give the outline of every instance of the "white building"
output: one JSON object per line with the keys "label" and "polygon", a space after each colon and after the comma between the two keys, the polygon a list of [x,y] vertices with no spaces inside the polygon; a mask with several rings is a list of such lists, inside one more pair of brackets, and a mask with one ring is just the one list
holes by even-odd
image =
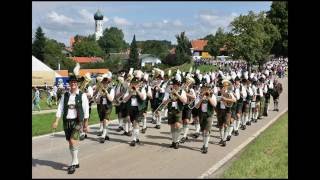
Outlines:
{"label": "white building", "polygon": [[100,40],[99,39],[103,34],[103,26],[102,22],[103,20],[103,16],[101,12],[100,11],[99,9],[94,15],[95,25],[95,36],[96,40]]}
{"label": "white building", "polygon": [[143,67],[147,64],[151,64],[151,66],[153,66],[157,64],[161,64],[162,63],[160,59],[152,55],[148,54],[143,54],[141,55],[140,56],[141,62],[141,66]]}

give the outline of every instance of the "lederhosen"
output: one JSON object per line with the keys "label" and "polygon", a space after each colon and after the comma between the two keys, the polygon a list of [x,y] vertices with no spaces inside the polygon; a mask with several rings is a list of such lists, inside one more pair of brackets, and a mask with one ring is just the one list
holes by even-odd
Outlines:
{"label": "lederhosen", "polygon": [[[145,107],[146,102],[142,100],[138,94],[134,95],[132,95],[128,101],[126,103],[128,109],[128,113],[130,117],[130,121],[133,122],[133,121],[140,122],[143,115],[143,110]],[[134,99],[136,99],[137,103],[138,106],[132,106],[132,101],[133,103]],[[140,86],[139,91],[141,91],[142,87],[141,88]]]}
{"label": "lederhosen", "polygon": [[[231,108],[231,117],[236,120],[237,118],[237,114],[236,116],[237,110],[237,102],[233,103],[233,104]],[[234,88],[233,92],[235,95],[236,88]]]}
{"label": "lederhosen", "polygon": [[[200,109],[194,108],[193,108],[191,112],[192,112],[192,117],[198,117],[200,112]],[[196,98],[198,98],[197,96]],[[200,92],[200,89],[199,90]],[[196,94],[197,94],[197,93],[196,92]],[[195,101],[194,102],[195,104]]]}
{"label": "lederhosen", "polygon": [[[188,102],[187,104],[183,105],[182,118],[183,119],[190,119],[191,118],[191,114],[192,110],[187,106],[189,106]],[[188,89],[188,94],[190,91],[190,89]],[[188,101],[189,103],[189,99],[188,97]]]}
{"label": "lederhosen", "polygon": [[[231,113],[231,107],[228,107],[223,104],[225,103],[221,103],[221,99],[219,102],[218,100],[217,107],[217,112],[218,126],[221,126],[227,122],[227,113]],[[221,96],[221,91],[219,91],[218,94],[218,96]]]}
{"label": "lederhosen", "polygon": [[[105,96],[100,96],[100,109],[99,113],[100,121],[104,121],[102,120],[106,119],[110,120],[110,115],[112,111],[112,102],[108,100],[109,99]],[[110,92],[112,88],[113,87],[109,87],[107,90],[109,94]]]}
{"label": "lederhosen", "polygon": [[252,99],[252,96],[249,95],[249,91],[247,86],[246,91],[247,91],[247,95],[246,99],[243,100],[243,107],[242,112],[244,112],[249,113],[250,103]]}
{"label": "lederhosen", "polygon": [[[65,133],[66,139],[66,140],[70,140],[71,138],[75,140],[79,140],[80,135],[80,131],[84,118],[84,114],[82,106],[82,93],[83,92],[79,91],[79,94],[76,94],[75,99],[75,105],[68,105],[70,94],[71,93],[67,92],[64,94],[64,98],[63,119],[63,128]],[[73,119],[67,119],[68,110],[75,108],[77,112],[77,118]]]}
{"label": "lederhosen", "polygon": [[[171,101],[170,99],[170,102],[168,104],[168,124],[173,124],[177,122],[180,122],[181,124],[182,119],[183,103],[178,99],[175,101]],[[183,90],[180,90],[179,95],[181,95],[182,91]],[[176,104],[176,106],[174,106],[172,105]]]}
{"label": "lederhosen", "polygon": [[265,99],[265,103],[269,103],[270,101],[270,96],[273,90],[269,88],[268,82],[267,84],[267,89],[268,87],[267,93],[264,93]]}
{"label": "lederhosen", "polygon": [[213,115],[214,107],[210,104],[209,100],[203,100],[199,108],[199,120],[201,131],[206,130],[208,130],[210,132],[213,122]]}
{"label": "lederhosen", "polygon": [[[152,111],[154,112],[162,102],[165,93],[157,92],[155,89],[152,89],[152,96],[153,98],[151,102]],[[160,86],[161,87],[163,86],[164,82],[162,82]],[[158,93],[158,97],[156,97],[157,93]]]}
{"label": "lederhosen", "polygon": [[[127,116],[127,112],[126,103],[121,103],[117,106],[115,106],[115,110],[116,114],[119,114],[121,111],[121,116],[122,118]],[[117,92],[119,87],[120,89],[120,94],[125,93],[124,91],[126,91],[125,87],[121,84],[119,86],[119,83],[116,89],[116,93]],[[117,98],[116,95],[115,98]]]}
{"label": "lederhosen", "polygon": [[[144,108],[142,110],[143,113],[146,113],[148,108],[148,104],[149,98],[150,97],[146,96],[146,100],[144,100]],[[150,86],[146,85],[144,86],[145,88],[147,94],[148,92],[148,87]]]}
{"label": "lederhosen", "polygon": [[240,113],[242,113],[243,103],[243,98],[241,94],[242,88],[243,88],[241,84],[240,85],[239,90],[240,96],[239,100],[235,101],[237,102],[233,104],[236,104],[236,113],[242,114]]}

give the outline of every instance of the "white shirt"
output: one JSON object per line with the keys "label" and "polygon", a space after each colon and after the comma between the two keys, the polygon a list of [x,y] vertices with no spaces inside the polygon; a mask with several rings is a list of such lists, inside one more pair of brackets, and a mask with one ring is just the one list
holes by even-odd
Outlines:
{"label": "white shirt", "polygon": [[93,96],[93,88],[90,86],[89,85],[87,90],[88,90],[87,94],[91,97]]}
{"label": "white shirt", "polygon": [[[143,86],[141,90],[140,93],[141,91],[141,96],[139,97],[143,100],[146,100],[146,95],[147,97],[146,91],[144,87]],[[129,91],[127,91],[124,96],[123,99],[126,99],[129,95]],[[138,106],[138,104],[137,103],[133,103],[132,107],[133,106]]]}
{"label": "white shirt", "polygon": [[[183,89],[180,96],[186,101],[187,99],[186,93]],[[170,93],[166,92],[164,96],[163,101],[167,101],[165,100],[169,99],[169,97]],[[184,102],[183,104],[185,104]]]}
{"label": "white shirt", "polygon": [[[89,104],[87,96],[83,92],[81,99],[82,97],[82,109],[83,107],[84,117],[85,119],[89,118]],[[59,103],[56,115],[57,118],[59,118],[61,117],[63,112],[64,112],[64,98],[65,94],[64,94],[61,99]],[[73,119],[77,118],[77,113],[76,109],[69,109],[67,113],[66,119]],[[69,100],[67,104],[69,105],[76,104],[75,101],[76,94],[80,93],[78,89],[75,93],[68,92],[70,93]]]}

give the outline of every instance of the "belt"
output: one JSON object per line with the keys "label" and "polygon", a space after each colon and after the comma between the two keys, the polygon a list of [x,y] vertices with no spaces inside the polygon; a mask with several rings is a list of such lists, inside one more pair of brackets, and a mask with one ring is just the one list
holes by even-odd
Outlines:
{"label": "belt", "polygon": [[75,109],[77,107],[74,105],[68,105],[68,109]]}

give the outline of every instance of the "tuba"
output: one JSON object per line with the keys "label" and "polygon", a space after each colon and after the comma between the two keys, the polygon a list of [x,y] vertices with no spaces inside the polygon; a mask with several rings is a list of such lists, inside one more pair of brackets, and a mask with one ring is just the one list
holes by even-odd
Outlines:
{"label": "tuba", "polygon": [[91,81],[90,73],[85,74],[82,78],[84,79],[81,83],[79,87],[79,88],[83,93],[85,90],[85,89],[87,86]]}
{"label": "tuba", "polygon": [[[233,97],[231,96],[230,93],[227,92],[229,91],[225,92],[222,92],[222,96],[229,99]],[[224,101],[225,106],[228,107],[233,107],[231,106],[235,103],[234,102],[228,101]]]}

